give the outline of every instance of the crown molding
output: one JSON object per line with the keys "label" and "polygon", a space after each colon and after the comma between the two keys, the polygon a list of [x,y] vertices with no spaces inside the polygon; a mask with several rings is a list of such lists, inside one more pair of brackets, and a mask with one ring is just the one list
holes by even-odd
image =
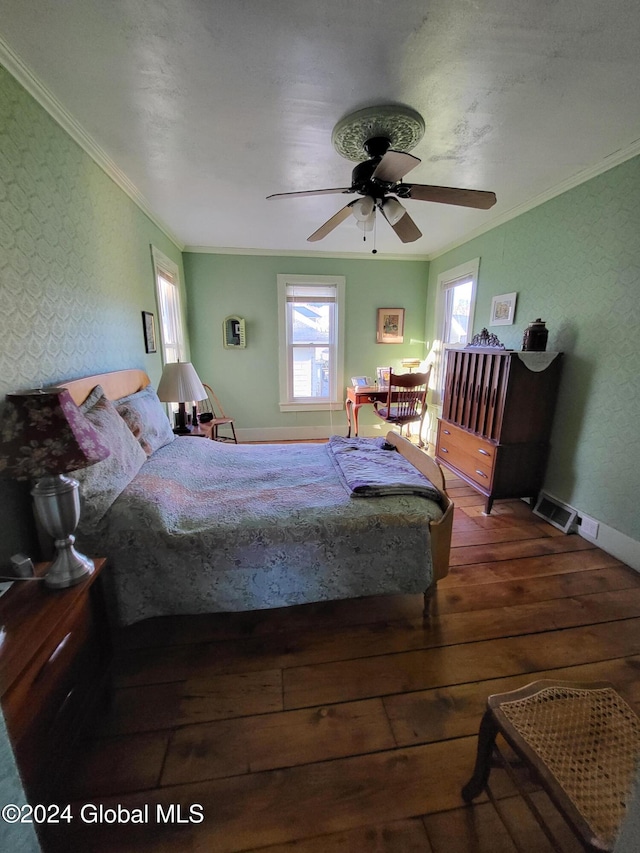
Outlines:
{"label": "crown molding", "polygon": [[5,68],[63,129],[95,162],[157,227],[163,232],[180,251],[184,251],[184,246],[163,222],[158,219],[149,206],[144,197],[126,175],[47,88],[0,36],[0,62]]}
{"label": "crown molding", "polygon": [[597,164],[584,170],[541,193],[524,203],[514,207],[469,233],[464,237],[430,254],[428,260],[433,260],[461,246],[507,222],[596,177],[635,157],[640,155],[640,138],[628,146],[609,155]]}
{"label": "crown molding", "polygon": [[291,257],[381,261],[412,261],[427,262],[429,259],[428,255],[412,255],[390,254],[378,251],[375,255],[369,253],[324,252],[300,250],[286,250],[199,246],[186,245],[183,250],[186,253],[260,256]]}

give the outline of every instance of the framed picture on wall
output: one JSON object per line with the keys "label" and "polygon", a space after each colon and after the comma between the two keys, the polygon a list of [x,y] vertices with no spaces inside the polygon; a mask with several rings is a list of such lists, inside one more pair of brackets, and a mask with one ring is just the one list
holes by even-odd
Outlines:
{"label": "framed picture on wall", "polygon": [[493,326],[498,325],[512,325],[514,320],[517,293],[514,292],[493,297],[491,305],[490,320],[489,325]]}
{"label": "framed picture on wall", "polygon": [[146,353],[153,353],[157,352],[154,316],[152,312],[142,311],[142,318]]}
{"label": "framed picture on wall", "polygon": [[403,343],[404,335],[404,317],[405,309],[401,308],[380,308],[378,311],[377,334],[377,343],[390,344]]}

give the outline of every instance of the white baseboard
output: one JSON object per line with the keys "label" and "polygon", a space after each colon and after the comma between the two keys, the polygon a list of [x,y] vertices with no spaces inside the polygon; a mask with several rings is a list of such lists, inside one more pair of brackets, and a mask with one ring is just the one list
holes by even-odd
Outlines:
{"label": "white baseboard", "polygon": [[578,532],[580,536],[628,565],[640,573],[640,542],[633,539],[601,522],[599,522],[598,534],[596,538],[591,537],[585,534],[578,528]]}

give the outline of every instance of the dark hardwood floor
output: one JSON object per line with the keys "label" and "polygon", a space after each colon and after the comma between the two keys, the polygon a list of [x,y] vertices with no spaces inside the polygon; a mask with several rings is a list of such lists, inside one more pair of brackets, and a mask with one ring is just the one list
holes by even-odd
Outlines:
{"label": "dark hardwood floor", "polygon": [[[448,489],[456,505],[450,575],[439,584],[436,616],[424,623],[421,596],[384,597],[252,613],[155,620],[123,630],[116,659],[114,700],[74,771],[67,793],[78,809],[83,802],[130,810],[151,807],[147,823],[73,823],[57,827],[48,846],[52,850],[115,851],[259,851],[268,853],[502,853],[515,850],[510,831],[524,850],[539,853],[552,849],[502,771],[494,771],[494,788],[501,801],[509,832],[486,796],[469,808],[459,796],[474,764],[477,730],[487,696],[551,675],[568,679],[613,681],[623,696],[640,711],[640,575],[576,535],[565,536],[533,515],[522,501],[497,501],[490,517],[482,515],[483,500],[460,481],[448,476]],[[564,851],[579,849],[540,791],[531,786],[533,798],[557,829]],[[204,818],[200,823],[159,822],[157,804],[188,821],[190,806],[202,806]]]}

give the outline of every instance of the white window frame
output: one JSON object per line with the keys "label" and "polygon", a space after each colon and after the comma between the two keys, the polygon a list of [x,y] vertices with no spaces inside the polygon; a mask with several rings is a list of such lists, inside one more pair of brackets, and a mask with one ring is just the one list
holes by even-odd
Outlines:
{"label": "white window frame", "polygon": [[469,334],[472,335],[474,319],[480,258],[478,257],[439,274],[437,280],[437,302],[436,306],[437,328],[437,338],[440,344],[435,361],[435,371],[436,377],[434,398],[433,402],[437,405],[441,405],[443,397],[446,350],[451,349],[463,349],[468,342],[453,344],[444,344],[444,338],[447,321],[446,313],[447,291],[464,281],[471,280],[472,286],[469,314]]}
{"label": "white window frame", "polygon": [[[163,365],[173,362],[186,360],[186,350],[179,270],[178,266],[154,246],[151,246],[158,313],[158,325],[161,344]],[[170,335],[166,333],[167,326],[170,330]],[[175,288],[172,292],[167,288]]]}
{"label": "white window frame", "polygon": [[[279,365],[280,412],[307,411],[334,411],[342,408],[344,388],[345,294],[346,278],[341,276],[305,275],[291,275],[277,274],[278,301]],[[289,332],[287,318],[287,288],[296,285],[301,285],[308,289],[315,285],[325,291],[328,287],[335,288],[336,299],[334,321],[329,344],[331,369],[330,380],[330,398],[319,402],[311,399],[295,399],[293,393],[292,356],[293,346],[289,341]]]}

